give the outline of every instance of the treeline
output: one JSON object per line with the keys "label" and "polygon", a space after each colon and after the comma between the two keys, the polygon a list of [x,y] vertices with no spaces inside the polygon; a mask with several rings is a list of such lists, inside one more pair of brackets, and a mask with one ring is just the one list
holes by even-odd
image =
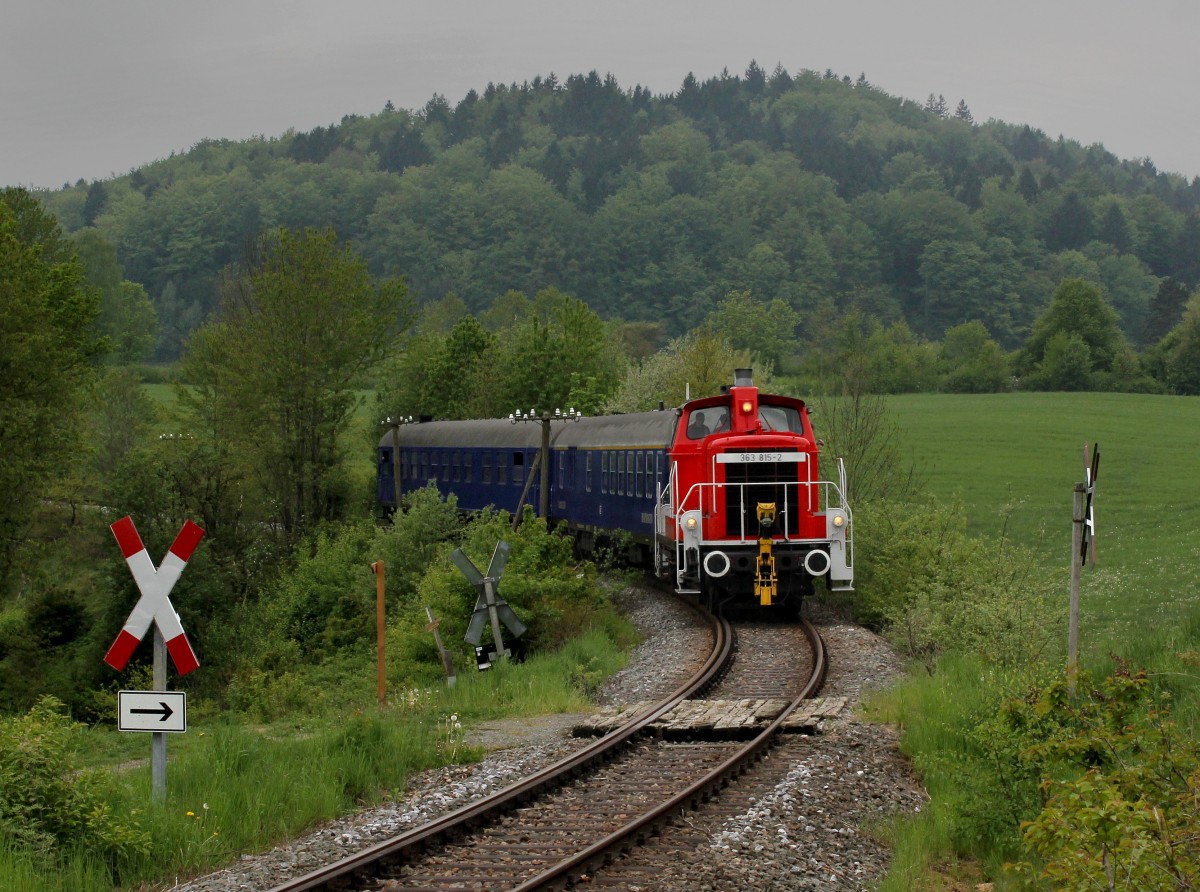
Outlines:
{"label": "treeline", "polygon": [[793,331],[800,355],[827,334],[828,321],[854,313],[887,329],[901,322],[918,338],[941,342],[949,329],[976,320],[1006,352],[1024,345],[1061,281],[1075,277],[1099,286],[1126,339],[1138,349],[1156,343],[1181,320],[1186,296],[1200,283],[1200,180],[1159,172],[1149,160],[1120,160],[1099,145],[1083,146],[1021,125],[974,121],[964,101],[953,112],[940,96],[922,104],[890,95],[865,80],[809,71],[768,73],[752,63],[744,73],[699,81],[689,75],[674,94],[659,97],[594,73],[474,90],[453,106],[440,95],[415,112],[392,108],[307,132],[241,142],[209,141],[111,180],[77,184],[40,196],[68,233],[94,228],[115,249],[127,279],[145,289],[162,325],[153,358],[176,359],[188,334],[216,309],[220,273],[263,230],[331,227],[361,255],[374,276],[402,275],[420,305],[455,295],[474,316],[510,290],[532,295],[548,287],[575,296],[606,320],[660,323],[662,341],[683,335],[733,291],[784,303],[799,317]]}

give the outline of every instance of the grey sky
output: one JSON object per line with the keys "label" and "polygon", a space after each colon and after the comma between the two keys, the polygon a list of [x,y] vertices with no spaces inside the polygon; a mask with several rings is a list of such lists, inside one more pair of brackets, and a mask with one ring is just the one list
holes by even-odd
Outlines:
{"label": "grey sky", "polygon": [[57,186],[80,179],[109,178],[209,138],[270,137],[379,111],[388,99],[400,108],[420,108],[436,92],[455,104],[468,89],[527,80],[539,74],[612,73],[625,89],[640,84],[659,94],[675,92],[689,70],[702,80],[722,72],[742,73],[752,59],[769,72],[780,62],[789,72],[810,69],[866,78],[892,95],[923,101],[931,93],[944,95],[951,108],[964,98],[978,122],[993,118],[1031,126],[1087,144],[1098,142],[1122,158],[1151,158],[1160,170],[1200,176],[1200,118],[1196,99],[1200,6],[1195,0],[1011,0],[983,4],[968,0],[690,0],[605,0],[598,2],[523,0],[495,3],[442,0],[419,4],[397,0],[74,0],[0,0],[0,185]]}

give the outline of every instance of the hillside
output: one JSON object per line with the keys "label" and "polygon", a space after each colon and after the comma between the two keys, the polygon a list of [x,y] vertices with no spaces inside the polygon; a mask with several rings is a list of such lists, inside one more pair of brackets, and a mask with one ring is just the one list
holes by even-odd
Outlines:
{"label": "hillside", "polygon": [[804,319],[854,308],[885,323],[904,319],[916,333],[933,338],[967,319],[980,319],[1005,348],[1018,346],[1062,277],[1077,276],[1102,284],[1127,336],[1141,344],[1155,287],[1168,276],[1193,288],[1200,280],[1200,181],[1159,173],[1148,161],[1122,161],[1098,145],[1086,147],[1021,125],[973,121],[965,102],[952,112],[940,97],[921,104],[830,72],[767,73],[752,63],[744,74],[699,82],[689,75],[672,95],[657,96],[591,73],[471,91],[455,106],[436,94],[420,111],[393,109],[305,132],[242,142],[210,141],[112,180],[83,183],[41,196],[68,233],[93,225],[116,246],[126,277],[145,286],[164,326],[156,358],[177,357],[182,340],[215,306],[217,276],[255,234],[270,227],[332,227],[367,259],[374,274],[402,274],[422,302],[454,293],[476,314],[511,288],[529,294],[550,285],[583,300],[604,317],[662,322],[667,335],[678,335],[734,289],[786,300]]}

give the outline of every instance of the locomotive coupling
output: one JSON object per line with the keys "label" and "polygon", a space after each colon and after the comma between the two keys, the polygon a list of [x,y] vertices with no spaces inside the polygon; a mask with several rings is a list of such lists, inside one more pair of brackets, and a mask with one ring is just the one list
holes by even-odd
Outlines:
{"label": "locomotive coupling", "polygon": [[754,584],[754,590],[761,606],[770,606],[776,598],[778,587],[771,535],[771,529],[775,523],[776,503],[759,502],[756,507],[759,530],[759,547]]}

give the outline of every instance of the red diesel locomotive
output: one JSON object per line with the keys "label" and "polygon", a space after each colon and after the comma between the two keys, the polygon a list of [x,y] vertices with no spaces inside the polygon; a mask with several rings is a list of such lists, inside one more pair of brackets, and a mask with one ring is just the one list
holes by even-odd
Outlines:
{"label": "red diesel locomotive", "polygon": [[691,400],[678,409],[587,418],[574,415],[516,414],[507,420],[449,421],[394,425],[379,443],[378,495],[382,504],[393,508],[405,493],[429,484],[457,498],[460,509],[470,511],[492,506],[519,513],[527,503],[553,523],[565,525],[584,552],[619,532],[627,534],[633,550],[683,593],[697,594],[711,607],[797,605],[820,578],[834,591],[852,588],[852,515],[845,498],[845,471],[841,459],[836,459],[837,482],[819,479],[819,449],[805,404],[801,399],[760,393],[744,368],[720,395]]}

